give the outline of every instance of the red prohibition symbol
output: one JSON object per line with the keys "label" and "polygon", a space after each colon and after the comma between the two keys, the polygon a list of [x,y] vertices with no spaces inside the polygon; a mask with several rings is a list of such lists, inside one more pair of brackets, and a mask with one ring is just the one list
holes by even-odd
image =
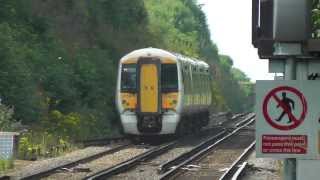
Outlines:
{"label": "red prohibition symbol", "polygon": [[[281,86],[271,90],[266,96],[263,101],[263,114],[267,122],[273,127],[280,130],[291,130],[296,128],[304,121],[307,111],[307,104],[306,100],[304,96],[300,91],[295,88],[287,86]],[[280,92],[289,92],[297,96],[301,103],[302,107],[302,111],[299,117],[295,117],[293,113],[288,108],[281,100],[276,94]],[[270,116],[268,110],[268,105],[271,99],[274,99],[283,110],[293,122],[287,125],[282,125],[275,122]]]}

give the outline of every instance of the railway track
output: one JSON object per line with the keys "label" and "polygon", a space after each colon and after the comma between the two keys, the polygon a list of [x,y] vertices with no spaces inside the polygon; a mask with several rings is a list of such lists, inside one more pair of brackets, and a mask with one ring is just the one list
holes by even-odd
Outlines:
{"label": "railway track", "polygon": [[14,178],[27,180],[32,179],[39,179],[47,176],[51,174],[53,174],[62,169],[68,169],[75,166],[94,160],[106,155],[111,154],[115,152],[119,151],[128,147],[132,144],[130,143],[129,142],[122,145],[118,145],[110,149],[107,149],[101,152],[88,156],[82,157],[82,158],[67,162],[45,169],[38,171],[33,172],[28,174],[17,177],[12,177]]}
{"label": "railway track", "polygon": [[112,143],[114,143],[128,141],[128,138],[121,136],[117,137],[107,138],[96,139],[93,139],[81,141],[77,141],[76,143],[80,143],[81,144],[85,147],[92,146],[101,146],[108,145]]}
{"label": "railway track", "polygon": [[[175,146],[175,147],[162,154],[156,156],[150,157],[150,160],[148,161],[143,160],[143,161],[138,160],[138,162],[133,162],[135,165],[130,168],[122,169],[122,165],[118,165],[112,168],[106,169],[105,172],[108,172],[106,176],[98,176],[87,178],[90,179],[107,179],[105,178],[112,179],[137,179],[141,180],[146,179],[150,180],[151,179],[159,179],[160,177],[157,172],[158,172],[158,168],[162,163],[167,161],[168,159],[172,159],[186,152],[196,146],[195,150],[199,148],[204,145],[198,145],[199,143],[204,141],[204,139],[212,141],[222,136],[227,133],[227,130],[220,131],[220,127],[213,130],[211,128],[211,131],[208,129],[200,133],[192,138],[192,136],[184,137],[184,139],[179,139]],[[190,141],[194,141],[194,144],[190,143]],[[188,153],[184,155],[188,157]],[[202,144],[207,144],[207,141]],[[120,166],[120,170],[118,169]],[[236,122],[239,123],[239,121]]]}
{"label": "railway track", "polygon": [[64,171],[56,172],[44,178],[45,179],[86,179],[94,176],[101,173],[106,169],[108,169],[115,166],[120,164],[124,165],[120,168],[124,169],[129,167],[132,165],[131,164],[127,162],[138,157],[142,157],[147,158],[149,157],[143,155],[149,154],[151,152],[157,153],[155,152],[157,151],[159,146],[136,145],[133,145],[133,144],[123,149],[115,152],[111,154],[106,155],[94,160],[80,165],[80,167],[82,167],[88,170],[82,171]]}
{"label": "railway track", "polygon": [[161,145],[151,149],[151,150],[148,151],[130,159],[119,164],[104,170],[98,172],[92,175],[85,178],[83,179],[88,180],[92,180],[105,179],[110,177],[118,173],[124,172],[125,171],[142,162],[144,162],[151,158],[153,158],[169,150],[169,149],[174,147],[177,143],[176,141],[163,145]]}
{"label": "railway track", "polygon": [[[225,130],[220,132],[218,135],[210,139],[196,147],[190,151],[185,153],[178,157],[160,166],[159,172],[162,173],[160,179],[164,180],[165,179],[181,179],[185,178],[192,179],[191,177],[195,177],[202,176],[201,173],[184,173],[184,170],[189,171],[201,171],[201,165],[205,166],[206,164],[197,163],[197,165],[191,164],[201,159],[206,159],[207,155],[216,150],[220,145],[220,149],[223,143],[227,145],[229,141],[225,141],[230,139],[234,141],[233,143],[237,143],[232,139],[241,133],[248,133],[252,140],[245,142],[251,144],[254,140],[254,133],[249,132],[253,130],[246,128],[254,122],[254,114],[247,119],[239,123],[237,127],[229,132]],[[224,174],[219,173],[221,169],[218,169],[216,174],[212,174],[208,173],[209,174],[204,176],[212,177],[212,179],[219,179],[225,177],[229,177],[230,173],[234,172],[235,167],[237,167],[238,163],[231,163],[230,167],[225,167],[231,169]],[[244,155],[237,155],[237,157],[243,157],[239,159],[243,159]],[[245,155],[250,152],[249,149]],[[253,144],[250,149],[252,151]],[[212,161],[215,157],[211,157]],[[244,137],[248,135],[244,135]]]}
{"label": "railway track", "polygon": [[0,180],[10,180],[10,177],[8,176],[0,176]]}
{"label": "railway track", "polygon": [[[47,179],[66,179],[70,178],[77,179],[104,179],[107,177],[111,177],[117,179],[117,176],[113,176],[119,173],[129,171],[127,170],[138,165],[146,164],[146,166],[149,166],[148,160],[155,159],[160,155],[164,154],[171,149],[175,148],[180,149],[176,140],[175,142],[171,142],[164,145],[154,146],[149,146],[149,151],[147,146],[146,148],[139,148],[139,146],[135,146],[127,142],[122,146],[117,147],[91,156],[80,159],[76,161],[70,162],[39,172],[27,175],[18,179],[38,179],[42,178]],[[117,157],[120,153],[120,151],[126,151],[129,147],[133,148],[137,148],[140,150],[135,154],[131,154],[122,159],[111,164],[104,165],[100,164],[100,167],[90,172],[82,172],[78,173],[69,171],[76,167],[80,164],[81,165],[91,167],[89,162],[96,161],[99,165],[99,158],[107,160],[113,157]],[[207,129],[196,135],[197,142],[201,141],[209,136],[215,136],[212,138],[208,138],[212,141],[220,137],[221,137],[228,132],[227,128],[222,131],[216,131],[211,135],[206,134],[212,132],[212,129]],[[125,139],[121,137],[117,138],[103,139],[91,140],[83,142],[84,146],[89,145],[104,145],[109,144],[113,142],[120,141],[124,141]],[[239,126],[245,121],[239,121],[240,118],[245,116],[244,114],[240,114],[233,117],[230,122],[221,123],[221,127],[223,125],[229,124],[229,126],[232,121],[234,125],[236,122],[237,124],[233,126]],[[154,166],[155,171],[158,171],[158,167],[162,162],[160,163],[151,163],[151,166]],[[200,143],[197,143],[192,145],[186,143],[185,146],[191,146],[186,149],[191,149]],[[171,159],[177,155],[174,153],[170,153],[174,155],[169,155],[165,160]],[[185,141],[188,142],[190,137],[185,137]],[[106,155],[110,158],[105,158]],[[222,129],[219,127],[215,129]],[[150,179],[150,175],[149,177],[145,179]]]}
{"label": "railway track", "polygon": [[234,161],[234,162],[228,169],[220,178],[219,180],[227,180],[231,179],[232,180],[236,180],[240,178],[244,171],[247,165],[247,162],[245,161],[252,152],[253,152],[256,142],[255,141],[249,145],[243,152],[239,157],[239,158]]}

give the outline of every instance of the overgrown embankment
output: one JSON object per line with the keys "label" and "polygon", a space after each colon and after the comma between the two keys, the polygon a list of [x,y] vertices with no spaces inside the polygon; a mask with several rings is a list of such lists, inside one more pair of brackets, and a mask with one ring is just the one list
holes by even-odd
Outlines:
{"label": "overgrown embankment", "polygon": [[[194,0],[161,0],[161,4],[155,0],[123,0],[119,1],[109,0],[71,0],[59,1],[37,0],[0,0],[0,94],[3,104],[14,109],[14,117],[9,121],[19,121],[32,130],[26,138],[35,139],[40,136],[34,132],[45,132],[48,136],[53,137],[49,144],[59,143],[63,139],[86,139],[91,137],[104,136],[117,133],[118,118],[115,110],[114,101],[115,84],[118,61],[120,57],[132,50],[151,46],[177,52],[207,61],[211,66],[213,74],[214,110],[219,111],[231,110],[235,112],[246,111],[253,105],[247,100],[252,98],[252,88],[247,77],[239,70],[232,67],[232,60],[226,56],[219,55],[216,45],[211,41],[205,15]],[[42,144],[39,137],[35,144]]]}

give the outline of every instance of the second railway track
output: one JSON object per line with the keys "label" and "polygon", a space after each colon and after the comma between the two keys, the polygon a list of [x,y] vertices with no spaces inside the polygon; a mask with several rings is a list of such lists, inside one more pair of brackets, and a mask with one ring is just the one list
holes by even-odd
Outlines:
{"label": "second railway track", "polygon": [[254,122],[254,116],[252,116],[250,121],[244,123],[232,131],[228,133],[224,133],[219,140],[219,136],[211,139],[212,143],[208,143],[198,150],[191,152],[182,160],[177,158],[162,165],[160,170],[164,172],[160,178],[161,179],[197,179],[201,178],[214,179],[227,179],[236,172],[235,167],[253,150],[255,138],[254,135],[254,131],[252,127],[250,127]]}
{"label": "second railway track", "polygon": [[[99,176],[99,173],[94,176],[87,178],[90,179],[137,179],[141,180],[160,179],[162,175],[158,173],[159,166],[164,163],[171,159],[173,159],[196,148],[198,144],[206,140],[211,139],[211,141],[229,133],[225,130],[221,131],[221,128],[217,128],[217,129],[209,131],[204,131],[207,133],[201,133],[196,136],[189,136],[186,138],[180,139],[175,145],[173,149],[173,147],[166,152],[164,152],[149,158],[149,160],[141,160],[134,158],[132,160],[128,160],[135,165],[128,165],[129,162],[125,162],[115,166],[102,171]],[[255,115],[247,115],[248,118],[240,123],[245,123],[252,119]],[[235,123],[233,127],[236,127]],[[125,166],[125,168],[122,167]]]}

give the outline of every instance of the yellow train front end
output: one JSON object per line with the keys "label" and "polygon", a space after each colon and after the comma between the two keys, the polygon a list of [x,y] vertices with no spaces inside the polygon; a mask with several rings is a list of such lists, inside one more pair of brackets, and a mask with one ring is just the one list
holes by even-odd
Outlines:
{"label": "yellow train front end", "polygon": [[159,49],[148,48],[135,51],[122,58],[119,65],[119,69],[116,101],[120,116],[123,129],[125,134],[145,135],[166,134],[171,134],[175,133],[176,127],[179,121],[179,97],[179,78],[177,62],[174,56],[167,52]]}

